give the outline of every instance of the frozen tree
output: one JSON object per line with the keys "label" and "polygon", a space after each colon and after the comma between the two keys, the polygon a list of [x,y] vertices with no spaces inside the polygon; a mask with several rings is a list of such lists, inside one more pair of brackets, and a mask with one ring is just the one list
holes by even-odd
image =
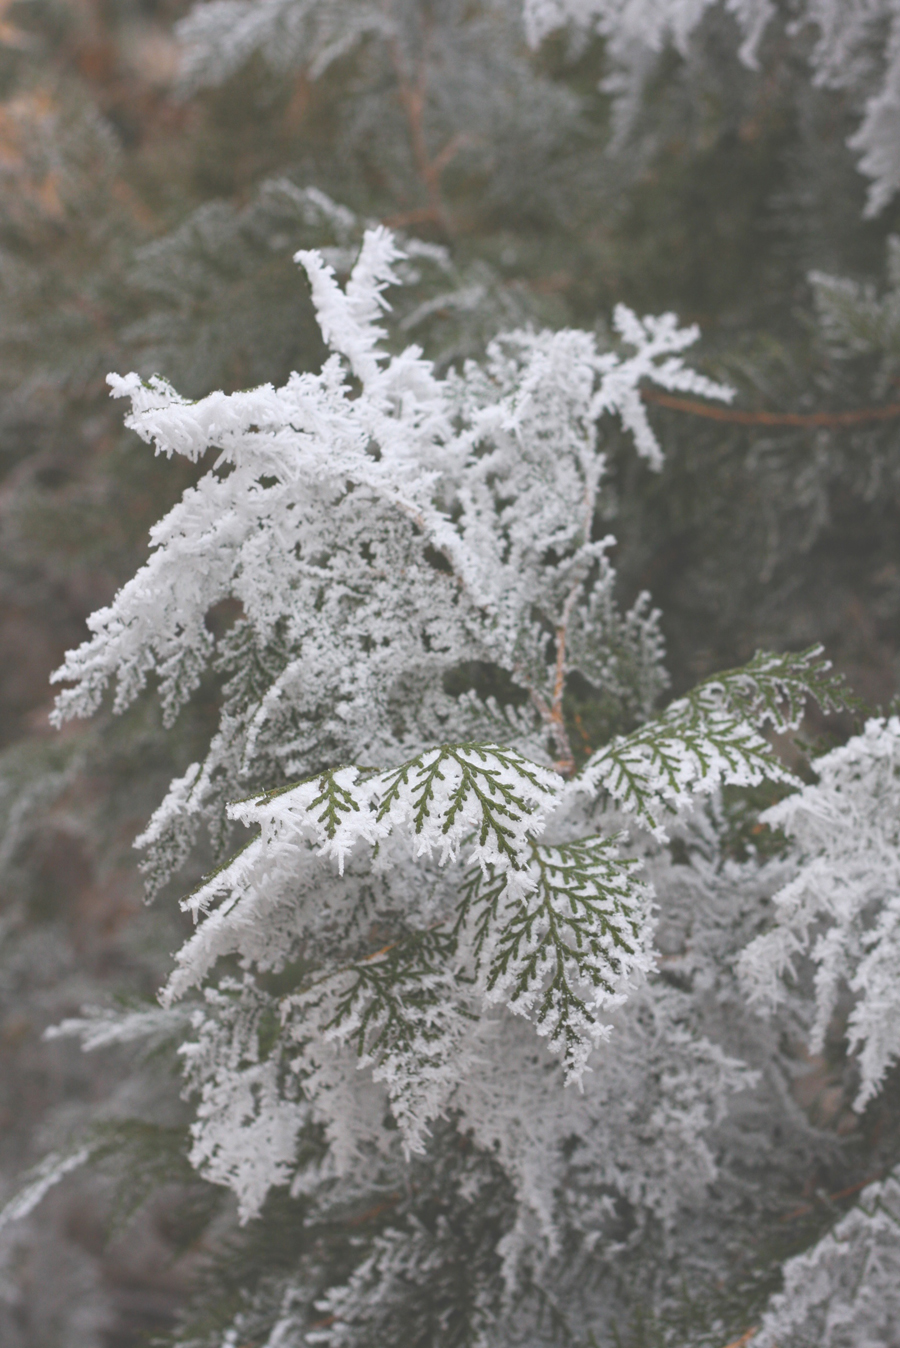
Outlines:
{"label": "frozen tree", "polygon": [[[21,1017],[62,1023],[44,1045],[59,1082],[81,1090],[38,1129],[21,1108],[21,1155],[52,1150],[7,1210],[2,1255],[10,1287],[41,1283],[13,1250],[24,1222],[45,1267],[63,1258],[45,1234],[85,1152],[105,1167],[113,1154],[86,1121],[130,1110],[114,1187],[157,1189],[163,1150],[172,1174],[241,1229],[200,1242],[215,1267],[174,1336],[182,1344],[540,1344],[551,1339],[718,1348],[748,1331],[892,1342],[891,1182],[829,1233],[835,1211],[893,1168],[891,718],[886,716],[793,782],[767,737],[798,723],[809,692],[835,696],[814,655],[748,656],[825,640],[851,673],[887,680],[895,626],[897,251],[879,277],[891,206],[864,226],[855,136],[878,124],[876,192],[890,192],[891,9],[873,5],[402,3],[198,4],[182,25],[181,107],[125,98],[93,49],[76,59],[98,82],[41,87],[37,44],[18,48],[26,94],[0,104],[0,169],[17,184],[0,211],[4,380],[18,388],[0,418],[3,463],[0,624],[22,595],[71,588],[69,627],[47,619],[60,653],[94,607],[93,639],[69,657],[61,712],[101,711],[93,726],[6,750],[1,760],[4,1047]],[[118,852],[140,827],[148,889],[190,888],[187,942],[167,901],[120,930],[131,962],[115,964],[86,923],[130,871]],[[673,320],[634,318],[672,308],[705,316],[696,367],[739,390],[731,407],[681,364],[688,336]],[[111,367],[138,371],[113,387],[131,400],[130,445],[97,375]],[[666,708],[660,619],[642,589],[664,605],[671,676],[681,694]],[[112,994],[150,992],[165,976],[164,1005],[112,1010]],[[182,1066],[184,1109],[151,1069],[171,1056]],[[83,577],[117,529],[127,540],[99,582]],[[75,1341],[64,1317],[52,1335],[37,1318],[26,1348]],[[149,563],[111,599],[141,562],[142,521],[159,517]],[[20,1348],[12,1303],[1,1285],[0,1333]],[[36,1034],[20,1070],[46,1072]],[[52,1302],[80,1314],[61,1272]],[[99,1281],[82,1315],[104,1325]],[[786,1299],[763,1308],[783,1262]],[[152,1132],[167,1107],[188,1126]],[[122,50],[135,41],[124,2]]]}
{"label": "frozen tree", "polygon": [[[94,635],[59,670],[58,720],[95,711],[112,679],[121,710],[154,678],[169,723],[211,666],[224,678],[220,721],[206,758],[177,779],[141,839],[152,888],[165,883],[189,855],[204,824],[224,861],[184,902],[198,926],[183,948],[147,1030],[184,1034],[186,997],[191,1028],[180,1049],[187,1089],[197,1101],[190,1160],[204,1176],[235,1191],[243,1220],[256,1216],[273,1186],[288,1186],[321,1214],[399,1181],[413,1156],[432,1166],[456,1131],[497,1174],[459,1179],[462,1203],[506,1184],[508,1212],[465,1323],[492,1342],[501,1302],[526,1284],[548,1297],[561,1252],[575,1240],[585,1256],[609,1238],[616,1197],[667,1232],[684,1206],[696,1205],[718,1167],[705,1135],[754,1074],[713,1039],[685,996],[655,979],[653,890],[641,868],[694,799],[730,786],[793,781],[760,729],[797,727],[810,694],[831,708],[842,696],[816,654],[768,656],[706,682],[654,715],[664,681],[657,618],[646,595],[625,615],[615,605],[609,538],[595,532],[604,465],[598,426],[615,415],[653,469],[663,460],[639,393],[642,382],[720,399],[730,392],[686,367],[681,354],[698,335],[669,316],[642,319],[620,306],[610,350],[584,331],[508,331],[489,345],[485,360],[439,376],[415,346],[389,356],[380,322],[401,256],[391,235],[370,229],[344,290],[320,253],[300,252],[330,355],[319,374],[293,375],[286,385],[186,401],[161,379],[110,378],[114,393],[132,398],[131,426],[160,452],[216,462],[153,532],[151,560],[90,623]],[[325,1293],[327,1343],[364,1342],[390,1325],[391,1288],[444,1265],[448,1243],[415,1224],[386,1234],[345,1286]],[[565,689],[577,675],[617,707],[606,743],[575,755]],[[293,1341],[317,1291],[298,1283],[280,1295],[299,1304],[270,1341]],[[106,1015],[64,1025],[95,1048],[117,1036]],[[232,627],[216,639],[205,620],[225,600],[234,605]],[[240,828],[254,832],[230,861],[226,853]],[[118,1033],[128,1041],[143,1025],[126,1016]]]}

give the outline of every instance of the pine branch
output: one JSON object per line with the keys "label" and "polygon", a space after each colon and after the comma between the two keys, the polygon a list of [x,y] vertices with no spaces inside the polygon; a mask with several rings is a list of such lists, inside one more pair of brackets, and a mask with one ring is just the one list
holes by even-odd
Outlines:
{"label": "pine branch", "polygon": [[374,952],[340,971],[344,985],[337,997],[333,1012],[323,1026],[325,1035],[352,1043],[360,1059],[367,1064],[381,1062],[387,1053],[419,1051],[441,1034],[435,1023],[445,990],[440,973],[448,967],[456,952],[456,940],[452,934],[434,930],[415,932]]}
{"label": "pine branch", "polygon": [[410,932],[373,953],[318,978],[308,989],[285,998],[281,1004],[282,1025],[289,1025],[296,1039],[308,1045],[318,1033],[324,1041],[351,1045],[362,1067],[371,1067],[373,1079],[385,1083],[393,1112],[409,1152],[423,1152],[429,1122],[439,1113],[458,1075],[459,1045],[471,1016],[462,993],[467,979],[456,970],[457,935],[440,930],[437,923],[428,930]]}

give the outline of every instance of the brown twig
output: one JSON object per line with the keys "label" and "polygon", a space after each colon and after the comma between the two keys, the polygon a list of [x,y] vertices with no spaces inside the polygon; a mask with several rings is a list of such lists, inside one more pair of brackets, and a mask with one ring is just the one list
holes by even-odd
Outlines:
{"label": "brown twig", "polygon": [[571,613],[581,589],[581,582],[573,588],[565,602],[561,621],[556,632],[556,659],[552,700],[548,703],[546,699],[533,688],[529,689],[532,702],[553,737],[560,756],[554,764],[555,769],[565,777],[573,776],[575,769],[575,760],[565,723],[563,701],[565,688],[567,631]]}
{"label": "brown twig", "polygon": [[747,1330],[737,1339],[726,1345],[726,1348],[745,1348],[757,1331],[758,1326],[753,1326]]}
{"label": "brown twig", "polygon": [[306,70],[301,70],[296,76],[293,89],[284,114],[284,124],[289,133],[295,133],[299,128],[305,116],[311,101],[313,85]]}
{"label": "brown twig", "polygon": [[[832,1194],[825,1196],[825,1201],[830,1203],[849,1197],[883,1177],[881,1172],[856,1183]],[[815,1204],[809,1203],[802,1205],[785,1215],[779,1220],[783,1223],[790,1221],[809,1214],[815,1210]]]}
{"label": "brown twig", "polygon": [[590,757],[594,751],[584,726],[580,713],[576,711],[573,718],[584,745],[585,750]]}
{"label": "brown twig", "polygon": [[900,417],[900,404],[890,404],[841,412],[795,413],[784,413],[723,408],[690,399],[681,398],[653,389],[642,389],[641,396],[644,401],[705,418],[733,424],[809,428],[829,428],[836,429]]}
{"label": "brown twig", "polygon": [[557,654],[551,715],[551,725],[561,752],[561,759],[556,765],[558,771],[563,775],[569,777],[575,772],[575,761],[565,724],[563,709],[566,671],[566,651],[568,628],[573,609],[581,590],[581,582],[572,589],[566,600],[563,610],[562,620],[557,630],[556,638]]}
{"label": "brown twig", "polygon": [[412,225],[427,223],[438,223],[432,206],[426,206],[392,214],[382,218],[382,223],[392,229],[404,229]]}
{"label": "brown twig", "polygon": [[427,94],[427,70],[424,56],[419,62],[417,76],[414,83],[409,79],[397,40],[393,38],[388,45],[397,81],[398,96],[406,116],[414,161],[428,199],[428,205],[392,216],[384,222],[389,225],[398,226],[406,224],[432,222],[448,233],[452,232],[451,223],[440,190],[440,179],[444,170],[462,147],[469,143],[469,137],[462,133],[455,134],[434,157],[430,156],[424,129],[424,112]]}
{"label": "brown twig", "polygon": [[353,1227],[362,1225],[381,1216],[386,1212],[392,1210],[401,1200],[402,1195],[394,1193],[362,1213],[346,1219],[346,1225]]}

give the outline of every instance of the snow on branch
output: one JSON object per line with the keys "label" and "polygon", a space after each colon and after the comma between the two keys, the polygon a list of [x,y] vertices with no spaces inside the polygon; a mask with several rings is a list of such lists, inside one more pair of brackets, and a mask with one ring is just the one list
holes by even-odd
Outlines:
{"label": "snow on branch", "polygon": [[755,786],[764,779],[799,784],[760,732],[766,722],[778,733],[798,728],[808,698],[813,697],[826,712],[846,706],[848,694],[841,679],[833,675],[818,646],[796,655],[758,653],[747,666],[712,676],[683,698],[671,703],[662,715],[632,735],[616,739],[593,755],[571,788],[572,792],[606,793],[617,805],[663,839],[663,818],[689,807],[696,795],[708,795],[722,785]]}
{"label": "snow on branch", "polygon": [[[186,402],[164,380],[110,377],[114,395],[132,398],[129,426],[161,452],[198,459],[214,448],[218,461],[151,532],[152,557],[111,603],[88,620],[94,637],[69,655],[53,679],[75,684],[57,698],[56,722],[96,711],[111,678],[119,681],[113,708],[121,712],[156,675],[167,723],[171,723],[217,652],[205,617],[223,598],[238,599],[257,638],[267,645],[280,623],[291,646],[332,647],[342,626],[330,603],[319,625],[315,592],[327,577],[333,586],[371,589],[383,567],[408,567],[429,548],[443,555],[467,591],[473,611],[461,614],[459,591],[428,567],[422,568],[421,623],[444,631],[437,645],[468,645],[473,658],[486,658],[491,645],[502,665],[521,636],[522,612],[539,586],[535,542],[571,551],[577,537],[587,567],[594,556],[587,536],[603,462],[596,443],[596,420],[609,411],[634,431],[639,451],[658,467],[662,455],[646,423],[637,390],[643,380],[727,397],[728,392],[686,369],[679,354],[696,336],[696,329],[679,330],[672,317],[642,321],[620,309],[617,322],[634,356],[599,351],[587,333],[510,334],[491,347],[486,366],[438,380],[415,346],[392,358],[377,354],[384,333],[377,323],[396,250],[386,230],[369,231],[345,293],[317,254],[304,254],[324,332],[365,384],[357,397],[337,353],[318,375],[294,375],[281,390],[270,386]],[[510,555],[508,523],[497,510],[496,488],[483,480],[488,463],[517,509],[538,508],[533,542],[520,532]],[[460,624],[472,630],[499,601],[505,611],[495,629],[463,642]],[[550,497],[539,487],[547,470],[558,480]],[[346,560],[335,553],[354,533],[357,538]],[[381,609],[387,629],[399,630]],[[564,558],[569,573],[579,558]]]}
{"label": "snow on branch", "polygon": [[[184,903],[202,920],[195,936],[183,947],[164,997],[169,1005],[206,980],[220,958],[233,954],[264,969],[281,967],[301,934],[308,950],[343,923],[354,924],[362,898],[383,880],[406,916],[383,947],[349,962],[328,957],[308,987],[280,1004],[282,1021],[308,1047],[317,1041],[351,1043],[385,1084],[408,1148],[420,1150],[428,1122],[450,1097],[462,1069],[466,1023],[481,1002],[529,1019],[564,1063],[566,1081],[582,1081],[592,1049],[609,1036],[611,1026],[601,1018],[621,1005],[654,967],[652,891],[641,878],[637,861],[619,856],[620,838],[598,835],[550,842],[546,830],[566,830],[566,810],[582,795],[603,789],[656,831],[663,813],[724,782],[793,781],[758,731],[767,720],[780,731],[799,723],[808,695],[827,708],[843,704],[843,690],[816,649],[797,656],[758,656],[750,665],[710,680],[664,714],[599,752],[573,784],[511,749],[473,743],[442,746],[382,773],[348,766],[231,806],[232,817],[260,829],[258,837]],[[385,992],[394,973],[408,991]],[[414,996],[410,980],[422,979]]]}
{"label": "snow on branch", "polygon": [[[589,1094],[592,1064],[653,971],[654,893],[620,834],[622,812],[659,834],[664,816],[723,783],[788,778],[760,730],[796,726],[809,694],[829,707],[842,696],[817,653],[764,657],[710,680],[657,716],[654,703],[665,684],[658,619],[645,595],[623,616],[614,601],[609,538],[595,533],[604,468],[603,419],[615,415],[653,467],[662,463],[638,394],[644,383],[727,398],[730,392],[688,369],[683,354],[698,332],[619,308],[614,325],[623,349],[601,349],[594,334],[572,330],[501,332],[481,360],[439,377],[415,346],[391,355],[382,323],[399,253],[389,233],[370,230],[345,291],[318,254],[302,254],[330,355],[319,374],[292,375],[286,384],[187,402],[162,381],[113,380],[114,392],[132,397],[131,426],[160,452],[215,462],[153,531],[151,559],[90,624],[92,635],[61,667],[57,720],[92,712],[114,679],[118,711],[153,680],[169,723],[208,669],[222,682],[221,720],[204,757],[179,776],[141,838],[156,886],[184,863],[205,823],[218,863],[184,903],[197,927],[178,953],[157,1014],[87,1017],[62,1027],[93,1046],[181,1027],[185,1089],[197,1099],[191,1161],[207,1178],[233,1188],[244,1220],[256,1213],[273,1183],[301,1190],[352,1170],[370,1147],[422,1151],[435,1118],[462,1106],[477,1079],[483,1107],[467,1106],[473,1126],[483,1126],[496,1043],[542,1039],[561,1066],[554,1090],[574,1081]],[[567,681],[576,673],[603,694],[623,729],[577,773],[567,727]],[[746,1079],[741,1066],[672,1024],[660,1032],[674,1059],[705,1063],[703,1079],[717,1098]],[[685,1106],[660,1108],[659,1129],[688,1130],[691,1173],[711,1172],[698,1121],[710,1115],[684,1084]],[[619,810],[617,826],[598,832],[597,798]],[[207,619],[224,599],[234,615],[224,632]],[[397,1127],[385,1141],[386,1108]]]}
{"label": "snow on branch", "polygon": [[787,1343],[818,1348],[857,1348],[864,1344],[890,1343],[900,1312],[900,1183],[896,1169],[882,1181],[866,1186],[857,1206],[836,1222],[835,1227],[808,1250],[788,1260],[784,1266],[784,1289],[772,1298],[752,1343],[760,1348],[776,1348]]}
{"label": "snow on branch", "polygon": [[377,376],[379,357],[386,360],[386,353],[378,353],[377,344],[386,334],[376,323],[388,305],[382,293],[388,286],[399,282],[391,265],[405,256],[397,247],[390,232],[382,226],[366,232],[362,249],[344,291],[338,285],[332,268],[325,263],[318,251],[300,250],[294,259],[305,268],[310,281],[314,305],[322,335],[331,348],[346,357],[354,374],[367,386]]}
{"label": "snow on branch", "polygon": [[765,812],[763,821],[782,830],[793,840],[802,861],[797,875],[773,897],[775,925],[748,945],[741,962],[744,981],[757,1003],[771,1006],[783,997],[782,977],[792,971],[798,958],[810,958],[815,970],[816,1011],[811,1040],[812,1051],[820,1052],[843,990],[849,990],[854,1000],[847,1024],[848,1046],[859,1055],[860,1085],[855,1107],[861,1110],[876,1093],[898,1056],[896,1028],[900,1014],[900,989],[896,974],[900,957],[900,718],[871,718],[862,733],[814,762],[818,780]]}
{"label": "snow on branch", "polygon": [[[865,3],[851,3],[847,0],[808,0],[794,7],[787,37],[797,40],[815,83],[846,91],[860,112],[860,126],[847,144],[860,155],[859,169],[872,180],[864,216],[871,218],[881,213],[900,188],[900,156],[898,134],[900,127],[900,14],[893,0],[869,0]],[[527,40],[535,48],[552,32],[569,27],[599,34],[606,42],[612,70],[603,84],[623,105],[634,101],[648,75],[647,55],[655,56],[670,44],[683,54],[707,13],[718,4],[736,20],[741,40],[738,55],[748,68],[758,69],[761,42],[779,15],[773,0],[524,0],[523,14]],[[810,29],[817,36],[810,55],[805,48]]]}

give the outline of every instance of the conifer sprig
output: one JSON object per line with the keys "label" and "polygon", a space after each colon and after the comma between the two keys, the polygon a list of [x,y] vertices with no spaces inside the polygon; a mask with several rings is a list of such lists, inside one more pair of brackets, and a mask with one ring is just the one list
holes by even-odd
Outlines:
{"label": "conifer sprig", "polygon": [[621,1005],[631,981],[638,981],[653,964],[646,942],[650,928],[650,889],[638,879],[639,862],[618,857],[618,839],[593,837],[555,846],[531,844],[529,864],[530,891],[510,887],[508,871],[473,869],[466,882],[456,925],[472,924],[475,956],[488,1002],[504,1001],[512,1012],[527,1016],[563,1061],[567,1082],[581,1079],[592,1047],[609,1034],[611,1028],[598,1020],[598,1013]]}
{"label": "conifer sprig", "polygon": [[752,787],[766,779],[798,784],[794,774],[788,770],[761,732],[767,722],[779,734],[798,728],[809,700],[815,700],[826,713],[856,705],[840,677],[833,674],[819,646],[800,653],[775,654],[760,652],[746,666],[712,676],[685,696],[673,702],[661,715],[629,735],[616,738],[592,756],[572,789],[605,794],[617,805],[660,836],[664,836],[663,818],[688,805],[695,794],[708,794],[723,783]]}
{"label": "conifer sprig", "polygon": [[466,1003],[466,981],[457,970],[455,934],[433,928],[405,933],[380,949],[316,979],[311,987],[282,1000],[281,1017],[290,1034],[308,1048],[310,1039],[337,1046],[346,1044],[355,1054],[359,1068],[371,1068],[373,1081],[383,1081],[408,1151],[423,1152],[429,1123],[444,1105],[458,1073],[461,1042],[472,1014]]}
{"label": "conifer sprig", "polygon": [[384,786],[376,816],[380,823],[392,814],[409,817],[422,850],[434,846],[436,816],[441,840],[442,861],[457,851],[461,837],[474,825],[479,858],[495,855],[514,869],[521,869],[522,833],[539,829],[543,808],[550,804],[558,786],[554,775],[515,751],[493,745],[463,744],[440,747],[384,775]]}

